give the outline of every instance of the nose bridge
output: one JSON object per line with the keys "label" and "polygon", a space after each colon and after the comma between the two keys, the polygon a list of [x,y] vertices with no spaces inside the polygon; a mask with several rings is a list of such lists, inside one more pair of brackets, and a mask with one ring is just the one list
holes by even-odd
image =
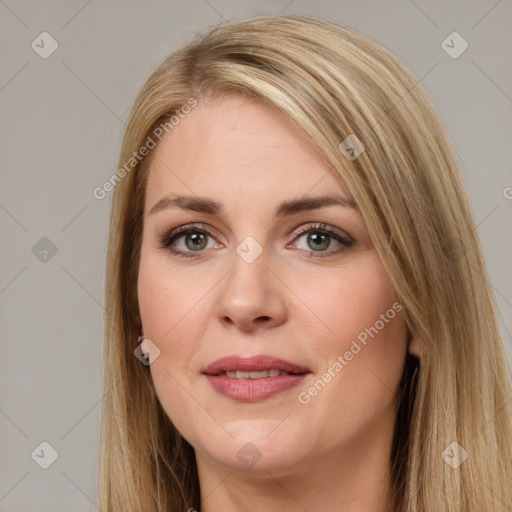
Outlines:
{"label": "nose bridge", "polygon": [[230,294],[233,299],[237,300],[241,303],[245,302],[255,305],[265,298],[267,292],[268,280],[267,278],[269,261],[262,251],[257,256],[253,246],[246,242],[243,242],[239,244],[233,257],[232,270],[228,275],[225,284],[224,295]]}
{"label": "nose bridge", "polygon": [[271,263],[269,255],[253,237],[247,237],[236,248],[236,252],[233,253],[233,261],[231,270],[228,274],[221,290],[217,308],[217,314],[220,321],[226,323],[233,323],[244,329],[248,329],[264,320],[270,325],[276,325],[282,321],[285,314],[284,302],[281,289],[272,282],[272,273],[268,268]]}

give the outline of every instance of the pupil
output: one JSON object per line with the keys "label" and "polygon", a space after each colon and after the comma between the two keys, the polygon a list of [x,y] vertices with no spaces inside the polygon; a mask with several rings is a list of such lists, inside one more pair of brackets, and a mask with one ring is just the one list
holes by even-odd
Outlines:
{"label": "pupil", "polygon": [[[206,236],[202,233],[194,233],[190,234],[191,233],[187,234],[185,242],[188,248],[192,250],[198,250],[204,248],[206,239]],[[189,242],[192,242],[192,245],[189,244]]]}
{"label": "pupil", "polygon": [[320,233],[315,233],[313,234],[309,234],[308,237],[308,243],[313,242],[314,245],[313,250],[316,250],[327,249],[329,245],[329,235],[324,234]]}

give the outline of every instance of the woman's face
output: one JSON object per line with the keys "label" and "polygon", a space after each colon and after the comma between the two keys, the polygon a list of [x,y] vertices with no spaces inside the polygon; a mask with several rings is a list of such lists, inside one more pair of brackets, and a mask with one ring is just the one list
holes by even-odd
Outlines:
{"label": "woman's face", "polygon": [[[407,346],[404,321],[396,296],[358,210],[350,205],[350,196],[313,145],[299,134],[289,120],[260,103],[237,96],[228,96],[199,104],[170,131],[155,150],[147,184],[138,293],[144,336],[158,347],[160,354],[149,367],[160,402],[175,426],[194,448],[199,465],[219,465],[228,469],[273,470],[276,475],[315,465],[336,453],[348,460],[381,442],[381,457],[387,457],[395,415],[395,393],[401,378]],[[229,356],[254,359],[211,368],[213,362]],[[288,370],[293,375],[272,373],[232,374],[237,370]],[[314,201],[328,196],[339,200]],[[267,357],[287,361],[292,367]]]}

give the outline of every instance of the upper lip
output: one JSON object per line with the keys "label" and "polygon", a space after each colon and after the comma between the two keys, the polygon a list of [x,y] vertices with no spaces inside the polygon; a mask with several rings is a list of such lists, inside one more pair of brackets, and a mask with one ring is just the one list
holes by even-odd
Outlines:
{"label": "upper lip", "polygon": [[207,375],[217,375],[222,372],[239,370],[244,371],[258,371],[276,369],[296,374],[303,373],[309,373],[309,369],[295,364],[285,360],[268,355],[257,355],[248,357],[234,356],[229,356],[221,358],[208,365],[202,372]]}

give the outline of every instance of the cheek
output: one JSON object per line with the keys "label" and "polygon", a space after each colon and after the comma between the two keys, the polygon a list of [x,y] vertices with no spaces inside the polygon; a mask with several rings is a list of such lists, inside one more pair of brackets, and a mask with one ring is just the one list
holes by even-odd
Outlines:
{"label": "cheek", "polygon": [[294,287],[298,296],[302,298],[312,313],[309,317],[321,328],[324,335],[308,340],[322,353],[342,350],[362,333],[378,321],[377,327],[382,327],[381,315],[385,315],[388,321],[382,330],[383,338],[393,337],[389,331],[399,332],[402,318],[392,306],[398,307],[396,294],[375,250],[363,251],[348,265],[335,269],[327,275],[319,273],[307,279],[301,278]]}
{"label": "cheek", "polygon": [[195,280],[184,279],[179,271],[171,272],[161,258],[146,257],[143,252],[139,269],[138,290],[139,305],[145,337],[149,338],[157,345],[161,352],[160,356],[150,367],[164,366],[172,371],[181,366],[185,369],[187,362],[194,352],[194,340],[201,327],[201,319],[197,312],[201,310],[200,301],[205,292],[206,283]]}
{"label": "cheek", "polygon": [[[142,254],[139,271],[138,288],[139,305],[145,337],[150,339],[160,348],[160,355],[149,367],[158,398],[165,412],[180,432],[194,432],[193,424],[189,422],[194,415],[189,414],[191,407],[190,395],[187,390],[189,384],[184,376],[190,371],[190,363],[197,351],[196,340],[201,329],[200,300],[204,293],[199,282],[190,283],[188,279],[180,278],[180,272],[171,273],[162,261]],[[199,417],[202,410],[198,410],[193,413]]]}
{"label": "cheek", "polygon": [[180,271],[180,268],[172,267],[163,254],[143,246],[139,268],[138,285],[138,298],[145,336],[163,340],[172,337],[174,332],[183,322],[187,322],[188,315],[193,312],[195,306],[204,294],[203,288],[207,287],[208,283],[203,280],[195,278],[193,273]]}
{"label": "cheek", "polygon": [[[320,276],[313,280],[302,281],[296,295],[306,298],[306,302],[313,312],[317,326],[316,335],[309,335],[311,352],[317,354],[321,363],[317,373],[326,385],[319,383],[319,401],[327,400],[340,418],[349,410],[356,417],[362,418],[372,410],[376,411],[385,406],[392,398],[401,377],[406,350],[405,324],[395,292],[375,251],[369,251],[361,254],[353,265],[341,268],[329,278]],[[313,325],[308,332],[315,334]],[[317,333],[319,325],[322,334]]]}

